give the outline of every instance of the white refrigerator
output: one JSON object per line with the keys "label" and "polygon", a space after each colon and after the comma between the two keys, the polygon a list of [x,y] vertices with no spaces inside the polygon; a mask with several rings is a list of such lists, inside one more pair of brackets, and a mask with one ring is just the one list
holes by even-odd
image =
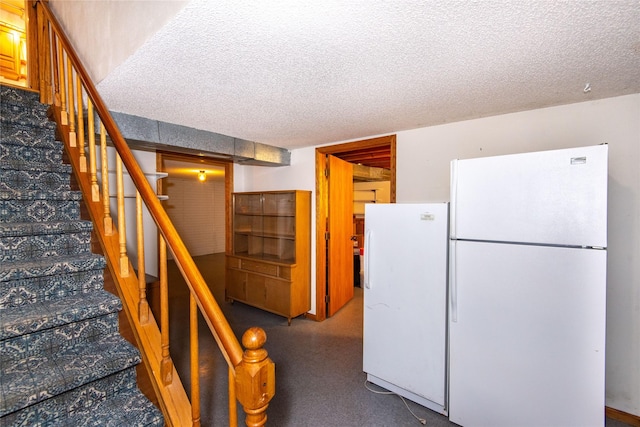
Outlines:
{"label": "white refrigerator", "polygon": [[446,414],[446,365],[448,205],[444,203],[430,204],[365,204],[363,351],[363,369],[369,381],[438,412]]}
{"label": "white refrigerator", "polygon": [[454,161],[451,165],[449,331],[449,416],[451,421],[464,426],[544,426],[604,426],[605,318],[607,238],[607,145],[587,147]]}

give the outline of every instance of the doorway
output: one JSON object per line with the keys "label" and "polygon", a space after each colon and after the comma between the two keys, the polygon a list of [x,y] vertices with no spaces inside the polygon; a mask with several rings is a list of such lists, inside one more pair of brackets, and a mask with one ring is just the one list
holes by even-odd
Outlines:
{"label": "doorway", "polygon": [[334,259],[328,243],[330,236],[329,223],[335,221],[345,221],[352,225],[354,218],[331,218],[329,186],[332,174],[326,174],[328,154],[355,165],[353,174],[375,174],[382,169],[389,181],[389,201],[395,204],[396,196],[396,134],[382,137],[329,146],[321,147],[316,149],[316,309],[315,320],[322,321],[341,308],[334,306],[329,308],[332,289],[341,289],[348,295],[347,287],[353,287],[353,282],[349,280],[342,280],[338,283],[328,283],[329,277],[327,273],[331,267],[341,268],[349,270],[331,275],[335,277],[353,277],[353,264]]}
{"label": "doorway", "polygon": [[230,236],[229,229],[231,220],[229,207],[233,185],[233,163],[218,161],[207,157],[167,152],[157,152],[157,170],[168,174],[168,177],[158,182],[158,193],[169,198],[162,202],[164,207],[192,256],[214,253],[225,252],[230,248]]}
{"label": "doorway", "polygon": [[0,0],[0,82],[11,85],[34,89],[38,89],[37,66],[37,53],[35,48],[36,30],[35,25],[29,25],[35,21],[35,10],[32,6],[34,1],[16,0]]}

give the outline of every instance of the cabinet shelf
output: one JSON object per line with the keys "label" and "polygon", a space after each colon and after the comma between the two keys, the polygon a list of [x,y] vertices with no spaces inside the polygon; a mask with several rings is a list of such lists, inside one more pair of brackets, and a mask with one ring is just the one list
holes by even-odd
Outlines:
{"label": "cabinet shelf", "polygon": [[226,257],[226,298],[231,301],[239,301],[287,317],[288,321],[310,310],[310,259],[311,217],[310,213],[311,191],[292,190],[288,191],[233,193],[232,251]]}

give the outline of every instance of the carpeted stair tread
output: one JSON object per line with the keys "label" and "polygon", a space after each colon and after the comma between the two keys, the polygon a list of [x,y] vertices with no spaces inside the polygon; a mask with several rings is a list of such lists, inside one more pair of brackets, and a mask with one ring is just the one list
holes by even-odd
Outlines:
{"label": "carpeted stair tread", "polygon": [[36,200],[41,200],[48,201],[52,200],[57,201],[77,201],[82,200],[82,194],[78,191],[52,191],[30,190],[25,191],[5,190],[0,190],[0,201],[19,200],[19,201]]}
{"label": "carpeted stair tread", "polygon": [[[29,221],[37,222],[58,221],[73,220],[79,218],[81,213],[80,200],[74,200],[76,197],[70,200],[62,195],[56,199],[34,199],[19,200],[13,199],[3,200],[0,196],[0,223],[22,222]],[[1,196],[2,190],[0,191]]]}
{"label": "carpeted stair tread", "polygon": [[164,420],[161,412],[137,389],[133,389],[119,394],[113,398],[102,401],[89,411],[78,412],[74,416],[69,418],[69,424],[78,427],[103,425],[116,427],[125,426],[137,426],[141,427],[152,426],[164,426]]}
{"label": "carpeted stair tread", "polygon": [[94,318],[85,319],[80,321],[69,323],[53,328],[41,330],[33,333],[0,340],[0,358],[5,366],[9,366],[10,362],[44,353],[55,354],[78,345],[88,345],[105,337],[119,333],[118,313],[114,312]]}
{"label": "carpeted stair tread", "polygon": [[59,234],[48,234],[17,236],[9,236],[0,238],[0,263],[13,262],[36,259],[47,259],[76,256],[91,253],[91,232],[86,230]]}
{"label": "carpeted stair tread", "polygon": [[56,127],[54,122],[49,121],[47,109],[40,106],[36,106],[29,108],[3,102],[0,106],[0,120],[7,122],[36,127],[50,129],[55,129]]}
{"label": "carpeted stair tread", "polygon": [[91,231],[93,228],[91,221],[83,220],[69,220],[67,221],[54,221],[43,223],[24,222],[4,223],[0,223],[0,238],[5,237],[31,236],[36,235],[47,235],[71,233],[86,231]]}
{"label": "carpeted stair tread", "polygon": [[119,373],[114,374],[99,381],[85,385],[60,395],[35,404],[24,410],[18,411],[0,418],[0,427],[19,426],[102,426],[164,426],[161,412],[147,400],[135,386],[135,371],[130,368]]}
{"label": "carpeted stair tread", "polygon": [[54,354],[44,354],[33,356],[17,361],[13,361],[6,367],[0,363],[3,373],[0,383],[3,392],[0,396],[0,417],[42,401],[55,395],[64,393],[138,364],[141,360],[138,351],[120,335],[115,334],[88,345],[79,345]]}
{"label": "carpeted stair tread", "polygon": [[55,123],[45,127],[35,127],[28,125],[24,125],[7,121],[0,121],[0,140],[3,144],[14,145],[21,145],[27,147],[37,148],[62,149],[62,143],[55,138]]}
{"label": "carpeted stair tread", "polygon": [[0,309],[0,340],[12,338],[24,334],[29,334],[73,322],[97,317],[119,311],[122,307],[121,302],[115,295],[103,290],[97,290],[93,292],[66,296],[65,298],[31,302],[18,306],[13,306]]}
{"label": "carpeted stair tread", "polygon": [[95,269],[66,273],[56,274],[48,276],[32,277],[6,281],[0,281],[0,309],[11,307],[17,307],[27,303],[63,298],[72,295],[87,293],[103,289],[104,284],[103,267],[95,265]]}
{"label": "carpeted stair tread", "polygon": [[18,144],[13,144],[4,140],[4,137],[0,143],[0,164],[3,164],[3,169],[7,169],[21,167],[26,163],[36,163],[45,164],[50,168],[55,168],[54,171],[61,170],[60,166],[63,165],[63,152],[61,147],[52,148],[46,147],[31,147]]}
{"label": "carpeted stair tread", "polygon": [[0,282],[13,280],[46,276],[90,270],[106,267],[104,258],[100,255],[94,254],[85,254],[85,255],[73,257],[64,257],[44,259],[36,259],[12,263],[2,263],[0,266]]}
{"label": "carpeted stair tread", "polygon": [[[0,160],[0,170],[2,174],[7,173],[6,171],[44,172],[51,172],[69,175],[72,171],[71,165],[67,164],[59,163],[58,164],[42,162],[36,162],[21,160]],[[38,177],[36,176],[31,179],[38,179]]]}
{"label": "carpeted stair tread", "polygon": [[39,170],[2,169],[0,166],[0,191],[8,191],[17,193],[27,191],[31,191],[50,192],[54,191],[59,192],[70,191],[71,187],[70,174],[63,172],[45,170],[51,168],[43,168]]}
{"label": "carpeted stair tread", "polygon": [[40,96],[38,92],[17,88],[5,85],[0,85],[0,102],[4,104],[8,104],[29,107],[34,107],[38,106],[44,108],[48,107],[44,104],[40,104]]}

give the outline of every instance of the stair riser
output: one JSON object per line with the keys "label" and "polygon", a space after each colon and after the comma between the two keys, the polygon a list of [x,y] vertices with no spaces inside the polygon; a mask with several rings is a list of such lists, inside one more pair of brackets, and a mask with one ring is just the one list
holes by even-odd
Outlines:
{"label": "stair riser", "polygon": [[68,296],[92,292],[103,288],[104,283],[103,276],[103,269],[99,269],[65,274],[61,274],[50,276],[45,276],[0,282],[0,308],[17,307],[27,304],[35,303],[64,298]]}
{"label": "stair riser", "polygon": [[28,162],[43,163],[53,165],[61,165],[63,158],[63,152],[62,147],[38,147],[19,145],[3,141],[0,146],[0,161],[11,162]]}
{"label": "stair riser", "polygon": [[27,91],[8,86],[0,85],[0,95],[3,104],[15,105],[29,107],[36,107],[41,108],[45,111],[47,110],[48,106],[39,102],[40,98],[38,93],[36,92]]}
{"label": "stair riser", "polygon": [[52,172],[38,172],[0,169],[0,190],[6,190],[18,192],[21,191],[70,191],[70,179],[69,174]]}
{"label": "stair riser", "polygon": [[100,402],[136,387],[136,380],[135,367],[125,370],[57,396],[32,406],[25,410],[15,412],[0,419],[0,427],[17,426],[31,426],[70,425],[64,421],[75,415],[89,412]]}
{"label": "stair riser", "polygon": [[60,326],[56,328],[45,330],[0,341],[0,358],[3,364],[41,354],[53,354],[66,351],[78,345],[88,345],[105,337],[118,333],[118,313],[111,313],[100,317],[89,319]]}
{"label": "stair riser", "polygon": [[52,127],[47,115],[46,109],[39,107],[32,107],[32,108],[16,105],[9,104],[3,102],[0,107],[1,116],[3,121],[17,124],[51,129]]}
{"label": "stair riser", "polygon": [[117,312],[122,309],[121,301],[113,295],[105,291],[97,291],[90,294],[81,294],[63,299],[54,299],[42,304],[28,304],[15,308],[4,309],[4,318],[0,325],[0,340],[12,339],[21,335],[30,334],[61,326],[70,323],[98,317]]}
{"label": "stair riser", "polygon": [[38,222],[75,220],[80,218],[80,205],[79,201],[73,200],[0,200],[0,223],[17,222]]}
{"label": "stair riser", "polygon": [[27,147],[40,147],[55,148],[62,147],[61,142],[55,140],[55,125],[49,125],[43,128],[17,124],[9,122],[0,121],[0,141],[4,144],[8,144],[21,145]]}
{"label": "stair riser", "polygon": [[78,273],[93,270],[104,269],[106,266],[103,256],[92,254],[91,255],[66,259],[56,259],[44,261],[38,260],[28,262],[24,265],[13,263],[7,263],[0,266],[0,282],[7,282],[15,280],[33,280],[39,277],[63,275]]}
{"label": "stair riser", "polygon": [[0,262],[12,262],[47,257],[56,257],[86,254],[91,252],[90,248],[91,236],[91,232],[82,232],[78,233],[72,233],[48,235],[9,237],[0,238]]}

